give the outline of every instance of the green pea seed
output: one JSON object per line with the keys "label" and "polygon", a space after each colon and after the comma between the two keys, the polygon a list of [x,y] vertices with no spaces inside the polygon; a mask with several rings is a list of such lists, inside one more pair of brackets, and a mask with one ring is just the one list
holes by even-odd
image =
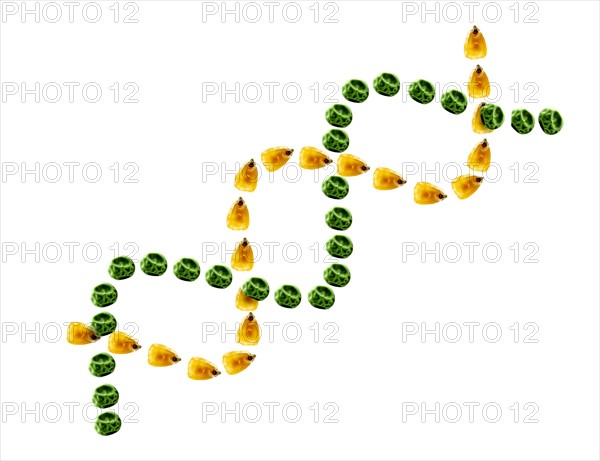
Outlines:
{"label": "green pea seed", "polygon": [[329,227],[336,230],[347,230],[351,226],[352,222],[352,216],[349,210],[345,208],[339,207],[334,207],[326,214],[325,219],[326,222]]}
{"label": "green pea seed", "polygon": [[344,98],[351,102],[360,103],[364,102],[368,98],[369,94],[369,90],[368,85],[364,81],[356,79],[352,79],[342,86],[342,94]]}
{"label": "green pea seed", "polygon": [[335,296],[333,291],[329,287],[323,286],[318,286],[309,292],[308,297],[309,302],[313,307],[321,309],[328,309],[332,307],[335,301]]}
{"label": "green pea seed", "polygon": [[351,276],[350,271],[347,266],[340,264],[334,263],[324,270],[324,280],[330,285],[337,287],[343,287],[347,285],[350,281]]}
{"label": "green pea seed", "polygon": [[104,283],[99,285],[94,288],[91,296],[91,300],[94,305],[98,307],[105,307],[113,304],[116,302],[118,295],[116,288],[112,285],[108,283]]}
{"label": "green pea seed", "polygon": [[338,129],[332,129],[323,136],[322,141],[323,145],[327,150],[338,153],[343,152],[349,147],[349,143],[350,141],[347,133],[342,130]]}
{"label": "green pea seed", "polygon": [[539,123],[544,133],[551,135],[557,134],[561,130],[563,126],[563,120],[561,114],[557,110],[546,108],[541,111],[538,117]]}
{"label": "green pea seed", "polygon": [[97,377],[101,377],[106,376],[114,372],[116,367],[116,363],[114,359],[110,354],[104,353],[100,353],[92,357],[90,364],[88,368],[92,375]]}
{"label": "green pea seed", "polygon": [[535,125],[535,118],[530,112],[525,109],[517,109],[512,111],[511,122],[512,128],[520,134],[526,134],[532,131]]}
{"label": "green pea seed", "polygon": [[325,195],[330,198],[335,199],[343,199],[348,195],[349,191],[349,184],[345,178],[338,176],[331,176],[325,180],[322,184],[322,190]]}
{"label": "green pea seed", "polygon": [[191,258],[183,258],[175,264],[173,269],[175,276],[181,280],[186,281],[195,281],[200,275],[201,270],[199,263],[195,260]]}
{"label": "green pea seed", "polygon": [[114,405],[118,402],[119,398],[119,393],[115,387],[109,384],[103,384],[95,389],[94,393],[92,397],[92,401],[96,407],[103,409],[110,407]]}
{"label": "green pea seed", "polygon": [[373,86],[377,93],[386,96],[391,97],[397,94],[400,90],[400,83],[399,79],[396,75],[389,73],[383,73],[374,79]]}
{"label": "green pea seed", "polygon": [[93,317],[91,323],[91,327],[101,336],[105,336],[115,331],[117,327],[117,322],[114,316],[107,312],[100,312]]}
{"label": "green pea seed", "polygon": [[410,96],[413,100],[422,104],[428,104],[434,100],[435,96],[435,88],[433,84],[425,80],[421,79],[412,83],[409,87],[408,92]]}
{"label": "green pea seed", "polygon": [[492,130],[498,129],[502,125],[504,121],[504,115],[502,109],[498,106],[494,104],[486,104],[481,108],[480,112],[482,121],[484,126],[489,129]]}
{"label": "green pea seed", "polygon": [[106,436],[113,434],[119,431],[122,425],[121,420],[117,414],[111,411],[100,414],[97,418],[95,424],[95,429],[97,433],[101,435]]}
{"label": "green pea seed", "polygon": [[227,267],[222,265],[215,265],[206,272],[205,277],[206,282],[211,286],[217,288],[224,289],[228,287],[232,282],[232,274],[231,270]]}
{"label": "green pea seed", "polygon": [[247,296],[258,301],[262,301],[267,298],[270,290],[270,288],[266,280],[262,278],[254,277],[249,279],[243,284],[242,289],[243,293]]}
{"label": "green pea seed", "polygon": [[350,238],[339,234],[332,237],[326,244],[326,249],[331,256],[336,257],[341,259],[345,259],[351,255],[353,251],[353,243]]}
{"label": "green pea seed", "polygon": [[142,260],[140,264],[142,271],[146,274],[152,276],[161,276],[166,272],[167,268],[167,262],[166,258],[162,255],[158,253],[148,253]]}
{"label": "green pea seed", "polygon": [[353,117],[351,109],[347,106],[342,104],[335,104],[326,111],[326,119],[328,123],[335,127],[343,128],[349,126],[352,121]]}
{"label": "green pea seed", "polygon": [[109,274],[113,279],[120,280],[126,279],[130,277],[134,274],[135,270],[135,265],[132,259],[126,256],[120,256],[112,260],[108,270]]}
{"label": "green pea seed", "polygon": [[449,112],[457,115],[462,113],[466,110],[467,106],[467,97],[461,92],[457,90],[453,89],[448,91],[442,95],[441,104],[444,109]]}
{"label": "green pea seed", "polygon": [[276,303],[281,306],[287,308],[296,308],[300,304],[302,299],[300,290],[296,287],[292,285],[283,285],[275,291],[274,296]]}

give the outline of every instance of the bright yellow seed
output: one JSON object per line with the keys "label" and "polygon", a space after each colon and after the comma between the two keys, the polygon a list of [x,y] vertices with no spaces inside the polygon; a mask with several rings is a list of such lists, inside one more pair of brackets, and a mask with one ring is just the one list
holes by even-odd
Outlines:
{"label": "bright yellow seed", "polygon": [[232,351],[224,354],[223,359],[223,364],[227,373],[233,375],[239,373],[247,368],[252,362],[255,359],[256,355],[243,351]]}
{"label": "bright yellow seed", "polygon": [[472,127],[474,132],[480,134],[484,134],[492,132],[493,130],[488,129],[483,123],[481,116],[481,108],[487,104],[482,101],[477,107],[474,113],[472,121]]}
{"label": "bright yellow seed", "polygon": [[475,25],[469,33],[465,42],[464,49],[465,56],[470,59],[480,59],[485,57],[487,53],[487,48],[484,36],[478,28]]}
{"label": "bright yellow seed", "polygon": [[414,201],[418,204],[425,205],[438,203],[448,197],[442,190],[435,186],[429,183],[425,182],[419,182],[415,185],[414,194]]}
{"label": "bright yellow seed", "polygon": [[481,66],[477,65],[471,74],[468,85],[468,92],[470,97],[476,99],[485,98],[490,95],[490,83],[488,78],[485,72]]}
{"label": "bright yellow seed", "polygon": [[390,190],[395,189],[407,183],[398,173],[392,170],[387,168],[380,167],[375,170],[373,177],[373,184],[376,189],[381,190]]}
{"label": "bright yellow seed", "polygon": [[254,258],[253,251],[247,239],[245,237],[241,242],[236,245],[236,248],[232,256],[231,263],[232,269],[239,271],[248,271],[252,270],[254,263]]}
{"label": "bright yellow seed", "polygon": [[260,329],[257,321],[255,317],[251,311],[248,315],[238,329],[237,334],[236,340],[239,344],[247,346],[252,346],[258,344],[260,339]]}
{"label": "bright yellow seed", "polygon": [[469,197],[478,190],[484,178],[480,177],[471,175],[463,175],[456,178],[452,183],[452,188],[455,193],[460,200],[465,199]]}
{"label": "bright yellow seed", "polygon": [[249,226],[250,222],[249,212],[246,204],[244,200],[240,197],[232,206],[227,216],[227,227],[233,230],[247,230]]}
{"label": "bright yellow seed", "polygon": [[80,322],[73,322],[69,324],[67,332],[67,341],[72,344],[77,345],[81,345],[93,343],[99,340],[100,336],[92,328],[85,324]]}
{"label": "bright yellow seed", "polygon": [[267,171],[272,172],[276,171],[282,167],[287,163],[291,156],[294,150],[290,148],[284,147],[277,147],[273,148],[270,148],[264,151],[261,155],[261,160]]}
{"label": "bright yellow seed", "polygon": [[194,380],[206,380],[211,379],[221,374],[214,364],[202,358],[198,357],[194,357],[190,359],[188,366],[188,377]]}
{"label": "bright yellow seed", "polygon": [[242,191],[249,192],[253,192],[256,188],[258,181],[258,169],[255,161],[252,159],[244,165],[238,172],[235,177],[235,181],[234,184],[236,188]]}
{"label": "bright yellow seed", "polygon": [[322,168],[331,163],[332,163],[332,159],[326,154],[320,150],[314,147],[303,147],[300,153],[300,158],[299,163],[301,168],[308,169],[317,169]]}
{"label": "bright yellow seed", "polygon": [[164,367],[172,365],[181,361],[181,359],[174,351],[167,347],[163,345],[159,344],[152,344],[149,349],[148,354],[148,363],[153,366],[160,367]]}
{"label": "bright yellow seed", "polygon": [[237,308],[243,311],[252,311],[258,308],[259,302],[258,300],[249,297],[245,295],[241,288],[240,288],[237,293],[236,297],[235,304]]}
{"label": "bright yellow seed", "polygon": [[108,350],[115,354],[125,354],[133,352],[141,348],[137,340],[131,337],[125,333],[120,331],[116,331],[111,333],[108,339]]}
{"label": "bright yellow seed", "polygon": [[348,177],[353,176],[357,176],[367,172],[370,168],[363,160],[353,155],[349,154],[341,154],[338,159],[337,164],[338,169],[337,173],[341,176],[345,176]]}
{"label": "bright yellow seed", "polygon": [[467,164],[469,168],[475,171],[483,172],[487,171],[490,165],[491,161],[491,149],[486,138],[483,141],[475,146],[469,155]]}

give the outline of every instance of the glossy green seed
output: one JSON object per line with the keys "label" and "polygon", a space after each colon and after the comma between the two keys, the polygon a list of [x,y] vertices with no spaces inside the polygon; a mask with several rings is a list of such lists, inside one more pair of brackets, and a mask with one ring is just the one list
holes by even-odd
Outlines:
{"label": "glossy green seed", "polygon": [[309,303],[314,307],[321,309],[328,309],[332,307],[335,301],[335,296],[333,291],[329,287],[323,286],[318,286],[309,292],[308,297]]}
{"label": "glossy green seed", "polygon": [[466,110],[467,106],[467,97],[461,92],[457,90],[453,89],[448,91],[442,95],[441,102],[442,107],[447,111],[454,114],[461,114]]}
{"label": "glossy green seed", "polygon": [[409,87],[408,92],[410,96],[413,100],[422,104],[427,104],[433,101],[435,97],[435,86],[428,81],[420,79],[412,83]]}
{"label": "glossy green seed", "polygon": [[335,199],[343,199],[348,195],[349,191],[349,184],[345,178],[338,176],[331,176],[325,180],[322,184],[322,190],[325,195],[330,198]]}
{"label": "glossy green seed", "polygon": [[302,297],[300,290],[296,287],[292,285],[283,285],[275,291],[274,296],[276,303],[281,306],[287,308],[296,308],[301,302]]}
{"label": "glossy green seed", "polygon": [[102,409],[110,407],[114,405],[118,402],[119,398],[119,393],[115,387],[109,384],[105,384],[96,388],[93,395],[92,400],[95,406]]}
{"label": "glossy green seed", "polygon": [[347,134],[343,130],[337,129],[332,129],[325,134],[322,139],[323,146],[328,150],[334,152],[338,153],[343,152],[349,147],[349,138]]}
{"label": "glossy green seed", "polygon": [[135,265],[132,259],[126,256],[120,256],[112,260],[108,270],[109,274],[113,279],[120,280],[126,279],[130,277],[134,274],[135,270]]}
{"label": "glossy green seed", "polygon": [[342,94],[344,98],[351,102],[360,103],[364,102],[368,98],[369,94],[369,89],[367,83],[361,80],[353,79],[343,85],[342,90]]}
{"label": "glossy green seed", "polygon": [[351,276],[350,271],[347,266],[340,264],[334,263],[324,270],[324,280],[330,285],[337,287],[343,287],[347,285],[350,281]]}
{"label": "glossy green seed", "polygon": [[352,254],[353,250],[353,243],[350,238],[339,234],[332,237],[326,244],[326,249],[331,256],[339,258],[344,259],[348,257]]}
{"label": "glossy green seed", "polygon": [[91,327],[101,336],[105,336],[115,331],[117,327],[117,322],[114,316],[107,312],[100,312],[93,317],[91,323]]}
{"label": "glossy green seed", "polygon": [[148,253],[142,260],[140,264],[142,271],[146,274],[152,276],[161,276],[166,272],[167,268],[167,262],[166,258],[162,255],[158,253]]}
{"label": "glossy green seed", "polygon": [[396,75],[389,73],[383,73],[374,79],[373,86],[377,93],[382,95],[391,97],[397,94],[400,90],[400,83],[399,79]]}
{"label": "glossy green seed", "polygon": [[326,222],[329,227],[336,230],[347,230],[351,226],[352,222],[352,216],[349,210],[345,208],[339,207],[334,207],[326,214],[325,219]]}
{"label": "glossy green seed", "polygon": [[106,436],[113,434],[119,431],[121,427],[121,420],[117,414],[111,411],[100,414],[97,418],[95,424],[95,429],[97,433],[101,435]]}
{"label": "glossy green seed", "polygon": [[349,126],[352,121],[353,117],[351,109],[347,106],[342,104],[335,104],[326,111],[326,119],[328,123],[335,127],[343,128]]}
{"label": "glossy green seed", "polygon": [[217,288],[223,289],[228,287],[232,282],[232,274],[231,270],[227,267],[222,265],[215,265],[206,272],[205,277],[206,282],[211,286]]}
{"label": "glossy green seed", "polygon": [[243,293],[250,298],[260,301],[262,301],[267,298],[270,290],[270,288],[266,280],[262,278],[254,277],[249,279],[243,284],[242,289]]}
{"label": "glossy green seed", "polygon": [[504,115],[502,109],[498,106],[494,104],[487,104],[480,108],[482,109],[480,111],[482,121],[484,126],[490,130],[494,130],[502,126],[504,119]]}
{"label": "glossy green seed", "polygon": [[544,133],[551,135],[557,134],[561,130],[563,126],[563,120],[561,114],[557,110],[546,108],[541,111],[538,118],[539,123]]}
{"label": "glossy green seed", "polygon": [[114,358],[110,354],[104,353],[100,353],[92,357],[90,364],[88,368],[91,374],[97,377],[101,377],[106,376],[114,372],[116,365]]}
{"label": "glossy green seed", "polygon": [[535,125],[535,118],[530,112],[525,109],[517,109],[512,111],[511,121],[511,125],[514,130],[521,134],[526,134],[532,131]]}
{"label": "glossy green seed", "polygon": [[188,281],[195,281],[200,275],[201,270],[199,263],[195,260],[191,258],[183,258],[175,264],[173,269],[175,276],[181,280]]}
{"label": "glossy green seed", "polygon": [[113,304],[116,302],[118,295],[116,288],[112,285],[108,283],[104,283],[99,285],[94,288],[91,296],[91,300],[93,304],[99,307],[105,307]]}

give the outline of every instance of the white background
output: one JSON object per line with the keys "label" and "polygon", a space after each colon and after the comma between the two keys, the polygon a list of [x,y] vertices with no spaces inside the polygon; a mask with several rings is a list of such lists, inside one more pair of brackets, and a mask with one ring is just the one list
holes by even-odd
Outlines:
{"label": "white background", "polygon": [[[202,2],[137,1],[136,23],[124,23],[125,5],[116,24],[110,2],[100,2],[103,15],[97,23],[86,22],[78,8],[70,24],[66,5],[59,23],[5,15],[1,27],[1,81],[28,84],[56,82],[65,90],[57,104],[3,93],[0,143],[4,173],[40,162],[40,177],[18,174],[2,177],[2,230],[1,457],[10,459],[598,459],[598,45],[598,3],[555,2],[479,4],[471,22],[467,5],[453,7],[437,4],[439,13],[421,17],[422,3],[338,1],[337,7],[301,2],[302,17],[293,24],[294,10],[277,6],[271,24],[267,5],[260,3],[263,19],[251,24],[255,11],[240,9],[240,17],[203,16]],[[331,86],[357,77],[370,83],[380,72],[394,72],[404,84],[421,77],[436,83],[465,82],[476,63],[463,57],[463,40],[475,22],[488,42],[488,56],[479,62],[502,92],[497,101],[509,118],[512,108],[524,107],[536,115],[546,106],[560,110],[566,122],[558,136],[546,136],[539,127],[522,137],[506,124],[489,136],[496,170],[473,197],[459,202],[449,184],[455,173],[448,163],[464,163],[470,150],[483,138],[469,128],[475,102],[460,116],[450,115],[436,101],[422,107],[402,94],[390,99],[372,92],[365,104],[351,104],[350,150],[374,167],[383,166],[405,171],[416,163],[419,169],[401,189],[385,193],[372,188],[372,174],[350,179],[351,193],[342,203],[353,212],[354,254],[345,262],[352,271],[352,283],[336,291],[337,303],[328,312],[312,308],[305,299],[309,290],[322,281],[326,252],[313,252],[333,234],[322,218],[333,202],[319,191],[323,176],[305,172],[295,183],[293,166],[261,179],[256,192],[245,195],[253,221],[247,233],[229,231],[224,216],[238,194],[231,171],[269,147],[281,144],[295,148],[320,145]],[[235,292],[249,275],[237,272],[228,290],[213,290],[203,280],[186,284],[174,278],[171,268],[180,257],[195,257],[205,270],[229,258],[223,251],[208,255],[206,242],[230,249],[244,236],[256,243],[278,242],[272,263],[264,253],[251,274],[267,278],[273,291],[285,282],[300,286],[305,300],[296,310],[281,309],[270,296],[255,313],[264,330],[255,363],[243,373],[202,382],[186,378],[187,360],[200,355],[220,366],[222,353],[240,348],[232,335],[202,337],[203,328],[224,322],[230,330],[246,315],[234,307]],[[110,280],[106,271],[111,258],[130,241],[137,260],[152,250],[166,255],[170,268],[162,278],[150,278],[138,270],[132,279],[116,282],[119,302],[106,309],[135,332],[144,349],[117,359],[117,371],[103,380],[86,371],[90,356],[106,349],[106,339],[89,346],[71,346],[54,324],[88,320],[99,311],[88,299],[93,286]],[[119,389],[122,431],[104,439],[93,430],[92,390],[105,381]],[[258,102],[202,93],[209,82],[261,86],[264,92]],[[184,362],[164,370],[146,364],[146,349],[155,341],[177,350]],[[437,183],[450,195],[443,203],[425,207],[413,203],[413,185],[421,180]],[[114,102],[113,83],[121,87],[130,81],[138,85],[137,103]],[[439,415],[402,415],[409,402],[448,409]],[[99,103],[85,102],[80,88],[95,81],[104,89]],[[57,183],[48,163],[80,162],[71,183],[65,166]],[[401,335],[413,322],[431,329],[439,322],[440,336]],[[99,163],[103,177],[95,184],[81,175],[83,164]],[[296,264],[283,257],[281,248],[293,241],[303,250]],[[487,422],[481,410],[489,402],[503,411],[497,423]],[[303,91],[297,103],[284,99],[281,90],[289,82]],[[288,403],[303,411],[298,423],[287,422],[281,409]],[[441,255],[408,255],[406,243],[433,250],[438,243]],[[234,414],[206,414],[207,404],[226,405]],[[127,162],[137,164],[136,183],[124,182]],[[482,325],[496,322],[503,336],[495,343],[493,328],[483,337]],[[454,330],[442,328],[453,321],[462,326],[462,338],[453,344]],[[63,82],[80,83],[71,104]],[[480,322],[471,343],[464,322]],[[303,336],[294,343],[295,324],[283,334],[283,324],[297,323]],[[264,82],[278,83],[271,102]],[[270,339],[263,323],[278,322]],[[471,423],[465,401],[477,405]],[[267,403],[278,405],[270,422]],[[455,424],[453,405],[464,409]],[[466,242],[477,246],[470,261]],[[117,183],[110,166],[119,163]],[[264,410],[255,424],[255,405]],[[523,421],[534,410],[536,423]],[[458,245],[464,253],[451,263]],[[66,245],[77,245],[71,259]],[[495,248],[503,250],[494,264]]]}

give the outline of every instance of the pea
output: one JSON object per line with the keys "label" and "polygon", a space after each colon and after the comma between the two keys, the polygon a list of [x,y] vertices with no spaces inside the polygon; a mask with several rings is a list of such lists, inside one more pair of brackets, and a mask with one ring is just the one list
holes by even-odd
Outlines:
{"label": "pea", "polygon": [[286,308],[296,308],[301,302],[301,293],[299,289],[295,286],[291,285],[284,285],[275,291],[274,296],[276,302],[279,305]]}
{"label": "pea", "polygon": [[195,281],[199,277],[201,272],[199,263],[195,260],[191,258],[183,258],[175,264],[173,269],[175,276],[179,279],[185,281]]}
{"label": "pea", "polygon": [[535,125],[535,121],[534,117],[530,112],[525,109],[517,109],[512,111],[511,124],[512,128],[520,134],[526,134],[532,131]]}
{"label": "pea", "polygon": [[332,307],[335,301],[335,296],[333,291],[329,287],[323,286],[318,286],[309,292],[308,297],[309,302],[313,307],[321,309],[328,309]]}
{"label": "pea", "polygon": [[104,353],[100,353],[92,357],[89,367],[88,367],[91,374],[97,377],[101,377],[106,376],[110,374],[114,371],[116,367],[116,363],[114,359],[110,354]]}
{"label": "pea", "polygon": [[340,264],[334,263],[329,266],[324,272],[324,280],[330,285],[337,287],[343,287],[347,285],[350,281],[351,276],[350,271],[347,266]]}
{"label": "pea", "polygon": [[119,393],[115,387],[109,384],[105,384],[96,388],[92,397],[92,401],[96,407],[103,409],[110,407],[114,405],[118,402],[119,398]]}
{"label": "pea", "polygon": [[152,276],[161,276],[166,272],[167,268],[167,262],[166,258],[162,255],[158,253],[148,253],[142,260],[140,264],[142,271],[146,274]]}
{"label": "pea", "polygon": [[498,106],[494,104],[487,104],[480,108],[482,109],[480,111],[482,121],[484,126],[490,130],[494,130],[498,128],[503,124],[504,120],[504,115],[502,109]]}
{"label": "pea", "polygon": [[262,301],[267,298],[270,290],[270,288],[266,280],[262,278],[254,277],[249,279],[243,284],[242,289],[243,293],[248,297],[254,299],[258,301]]}
{"label": "pea", "polygon": [[350,238],[339,234],[332,237],[326,244],[326,249],[331,256],[339,258],[344,259],[348,257],[352,254],[353,250],[353,243]]}
{"label": "pea", "polygon": [[561,114],[557,110],[546,108],[541,111],[538,118],[539,123],[544,133],[551,135],[557,134],[561,130],[563,126],[563,120]]}
{"label": "pea", "polygon": [[409,87],[408,92],[410,96],[413,100],[422,104],[429,104],[435,97],[435,89],[433,85],[428,81],[421,79],[412,83]]}
{"label": "pea", "polygon": [[326,222],[329,227],[336,230],[347,230],[351,226],[352,222],[352,216],[349,210],[345,208],[339,207],[334,207],[326,214],[325,219]]}
{"label": "pea", "polygon": [[113,434],[119,431],[121,427],[121,420],[117,414],[111,411],[100,414],[97,418],[95,424],[95,429],[97,433],[101,435],[106,436]]}
{"label": "pea", "polygon": [[369,94],[369,90],[368,85],[364,81],[356,79],[352,79],[342,86],[342,94],[344,98],[351,102],[360,103],[364,102],[368,98]]}
{"label": "pea", "polygon": [[377,93],[386,96],[391,97],[396,95],[400,90],[400,83],[399,79],[396,75],[389,73],[383,73],[374,79],[373,86]]}
{"label": "pea", "polygon": [[91,298],[93,304],[98,307],[105,307],[113,304],[116,302],[118,295],[116,288],[112,285],[108,283],[104,283],[99,285],[94,288],[92,293]]}
{"label": "pea", "polygon": [[322,141],[323,145],[327,150],[338,153],[343,152],[349,147],[349,138],[346,132],[342,130],[338,129],[332,129],[323,136]]}
{"label": "pea", "polygon": [[453,89],[443,94],[441,100],[441,104],[444,109],[449,112],[457,115],[462,113],[466,110],[467,106],[467,99],[465,95],[461,92],[457,90]]}
{"label": "pea", "polygon": [[348,195],[349,191],[349,185],[346,179],[340,176],[331,176],[325,180],[322,184],[322,190],[325,195],[330,198],[335,199],[343,199]]}
{"label": "pea", "polygon": [[125,256],[120,256],[112,260],[108,270],[109,274],[113,279],[120,280],[126,279],[130,277],[134,274],[135,270],[135,265],[133,261],[129,257]]}
{"label": "pea", "polygon": [[232,282],[232,275],[231,271],[228,267],[221,265],[215,265],[207,271],[205,275],[205,279],[210,286],[223,289],[227,288]]}
{"label": "pea", "polygon": [[342,104],[334,104],[327,110],[325,115],[327,122],[331,125],[335,127],[343,128],[349,126],[352,121],[353,117],[351,109],[347,106]]}
{"label": "pea", "polygon": [[107,312],[100,312],[93,317],[91,322],[91,326],[100,336],[104,336],[108,335],[116,330],[117,326],[117,322],[114,316]]}

